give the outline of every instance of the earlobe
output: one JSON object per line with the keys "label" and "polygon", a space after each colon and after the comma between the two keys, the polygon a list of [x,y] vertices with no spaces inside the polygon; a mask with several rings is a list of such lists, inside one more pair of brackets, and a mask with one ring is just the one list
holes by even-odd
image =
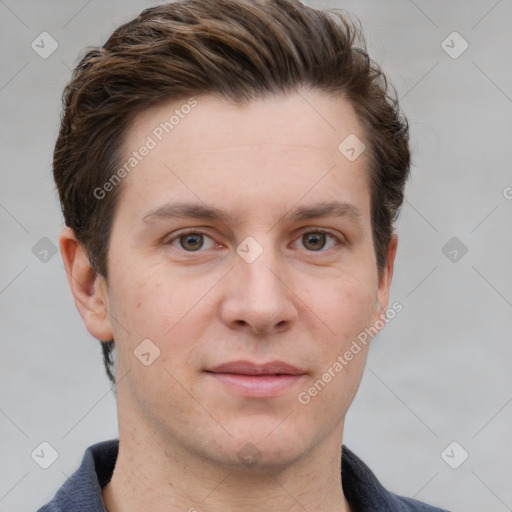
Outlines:
{"label": "earlobe", "polygon": [[107,289],[104,277],[96,273],[90,263],[84,248],[77,240],[72,228],[66,227],[62,232],[59,240],[61,253],[71,291],[77,308],[89,332],[96,338],[102,340],[113,340],[113,334],[108,309],[108,300]]}

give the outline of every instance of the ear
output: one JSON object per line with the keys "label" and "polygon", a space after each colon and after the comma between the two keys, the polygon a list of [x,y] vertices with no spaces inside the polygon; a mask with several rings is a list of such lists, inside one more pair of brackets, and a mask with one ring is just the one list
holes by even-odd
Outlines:
{"label": "ear", "polygon": [[377,298],[377,314],[385,314],[388,306],[389,298],[389,293],[392,279],[394,264],[398,243],[398,237],[394,232],[391,236],[390,241],[388,246],[386,263],[383,269],[381,270],[379,278]]}
{"label": "ear", "polygon": [[71,228],[67,227],[62,231],[59,240],[61,253],[71,291],[77,308],[89,332],[96,338],[100,340],[113,340],[113,333],[108,312],[108,297],[106,283],[104,277],[96,273],[91,266],[87,255],[84,249],[77,239]]}

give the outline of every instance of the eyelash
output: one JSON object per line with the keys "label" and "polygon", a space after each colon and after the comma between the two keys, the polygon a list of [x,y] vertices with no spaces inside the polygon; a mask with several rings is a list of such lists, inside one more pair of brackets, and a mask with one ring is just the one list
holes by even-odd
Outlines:
{"label": "eyelash", "polygon": [[[341,245],[344,243],[341,238],[330,231],[322,228],[314,228],[316,229],[307,228],[299,233],[299,234],[295,240],[299,240],[303,235],[310,233],[321,233],[325,234],[329,236],[335,240],[337,246]],[[172,245],[172,242],[179,240],[180,237],[190,234],[202,235],[207,237],[213,240],[213,238],[206,233],[200,230],[191,229],[184,231],[178,233],[170,239],[165,242],[165,245]],[[196,251],[188,251],[180,247],[179,250],[183,252],[192,254],[196,253],[205,252],[202,248]],[[324,250],[323,248],[317,251],[306,251],[310,253],[325,253],[333,249],[334,247]]]}

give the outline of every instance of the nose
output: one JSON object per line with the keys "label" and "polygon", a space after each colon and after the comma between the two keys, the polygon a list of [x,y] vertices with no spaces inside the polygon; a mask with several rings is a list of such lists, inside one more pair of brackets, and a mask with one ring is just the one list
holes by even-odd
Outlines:
{"label": "nose", "polygon": [[287,283],[287,274],[279,263],[278,258],[266,250],[255,261],[249,263],[237,255],[233,270],[228,274],[225,286],[225,294],[221,305],[220,312],[223,321],[230,329],[244,330],[253,334],[266,335],[282,332],[289,329],[298,315],[294,294],[292,290],[292,283]]}

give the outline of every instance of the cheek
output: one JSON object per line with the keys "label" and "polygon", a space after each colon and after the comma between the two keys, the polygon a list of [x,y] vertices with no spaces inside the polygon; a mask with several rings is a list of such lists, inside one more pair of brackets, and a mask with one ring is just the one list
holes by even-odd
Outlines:
{"label": "cheek", "polygon": [[[138,338],[143,337],[157,340],[167,331],[171,329],[178,319],[184,315],[184,310],[187,306],[187,294],[184,294],[179,285],[180,281],[168,279],[156,268],[149,268],[141,263],[138,267],[120,264],[118,268],[124,268],[123,273],[112,271],[112,283],[109,294],[109,304],[111,313],[125,329],[117,330],[120,337],[124,339],[128,331]],[[177,299],[185,296],[184,300]]]}
{"label": "cheek", "polygon": [[337,340],[336,344],[338,349],[342,343],[358,334],[372,323],[377,308],[377,279],[365,280],[356,279],[353,274],[343,274],[325,283],[321,290],[306,290],[304,296],[308,298],[305,302],[317,315],[327,328],[326,332],[329,332]]}
{"label": "cheek", "polygon": [[[205,283],[163,275],[159,269],[154,267],[138,274],[134,272],[131,276],[117,274],[109,295],[110,312],[114,320],[114,337],[117,348],[119,365],[122,372],[130,370],[134,372],[149,385],[151,380],[161,381],[166,375],[157,373],[165,368],[178,377],[185,374],[190,370],[189,363],[197,359],[196,353],[200,348],[194,340],[201,338],[201,329],[207,324],[198,317],[207,301],[200,300],[212,286],[207,278]],[[149,359],[155,362],[146,368],[139,355],[150,353]],[[174,385],[171,378],[169,385]]]}
{"label": "cheek", "polygon": [[315,312],[326,328],[322,328],[322,335],[318,337],[318,330],[312,334],[318,342],[316,346],[320,354],[319,360],[320,364],[316,366],[315,379],[312,383],[315,389],[310,389],[312,395],[321,392],[322,397],[316,403],[318,410],[327,413],[334,403],[342,415],[354,397],[360,382],[366,361],[369,345],[369,339],[363,339],[364,331],[373,324],[376,309],[376,286],[368,282],[363,283],[350,277],[346,277],[324,288],[323,294],[319,294]]}

